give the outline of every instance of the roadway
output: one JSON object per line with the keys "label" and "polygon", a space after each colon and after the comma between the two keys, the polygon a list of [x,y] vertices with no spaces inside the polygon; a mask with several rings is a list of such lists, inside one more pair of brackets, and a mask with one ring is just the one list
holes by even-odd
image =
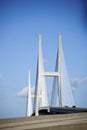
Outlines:
{"label": "roadway", "polygon": [[65,114],[61,114],[57,115],[59,114],[53,115],[46,115],[35,117],[36,116],[29,117],[13,118],[4,119],[0,119],[0,130],[59,130],[57,129],[62,130],[87,130],[87,113],[86,112],[84,113]]}

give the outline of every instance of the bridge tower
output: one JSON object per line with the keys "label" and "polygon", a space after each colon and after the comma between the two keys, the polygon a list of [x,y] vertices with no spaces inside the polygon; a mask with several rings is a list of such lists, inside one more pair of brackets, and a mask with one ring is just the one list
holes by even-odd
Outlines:
{"label": "bridge tower", "polygon": [[44,69],[43,61],[42,48],[41,43],[42,45],[42,39],[41,35],[39,35],[38,40],[39,44],[38,42],[38,53],[37,68],[36,79],[35,90],[35,94],[33,96],[31,95],[34,99],[33,110],[31,111],[35,111],[35,116],[39,116],[39,108],[43,107],[47,107],[49,106],[47,93],[47,89],[45,79],[46,76],[51,77],[49,76],[54,77],[52,92],[51,99],[51,106],[54,107],[59,107],[68,106],[70,107],[75,105],[74,102],[72,91],[71,84],[70,86],[70,81],[68,75],[67,69],[64,56],[62,46],[62,38],[60,34],[58,37],[58,43],[57,56],[56,60],[55,71],[53,72],[45,72]]}
{"label": "bridge tower", "polygon": [[48,77],[52,76],[53,77],[57,77],[58,79],[58,95],[59,103],[59,107],[62,107],[62,103],[61,88],[61,84],[60,69],[61,66],[60,63],[61,54],[60,56],[61,52],[60,54],[61,46],[61,35],[58,36],[58,55],[56,60],[58,63],[57,62],[58,68],[57,66],[58,69],[57,70],[59,71],[55,72],[47,72],[41,71],[43,72],[40,71],[41,67],[43,64],[41,57],[42,59],[41,54],[42,56],[41,52],[42,54],[41,49],[41,41],[42,43],[41,35],[39,35],[39,44],[38,55],[38,59],[37,74],[37,79],[36,83],[37,81],[36,86],[36,99],[35,97],[36,102],[35,111],[35,115],[38,116],[39,115],[38,108],[39,108],[38,105],[39,101],[38,103],[40,97],[41,98],[42,98],[42,94],[41,96],[39,92],[40,87],[40,85],[39,87],[41,80],[40,82],[40,77],[44,78],[44,76],[48,76]]}

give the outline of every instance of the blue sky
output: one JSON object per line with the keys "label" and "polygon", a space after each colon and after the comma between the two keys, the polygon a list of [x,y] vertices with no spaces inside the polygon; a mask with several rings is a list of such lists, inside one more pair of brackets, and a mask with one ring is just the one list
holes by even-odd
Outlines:
{"label": "blue sky", "polygon": [[0,0],[0,118],[12,117],[21,116],[25,116],[26,108],[26,97],[21,97],[17,95],[23,88],[27,86],[27,76],[29,68],[31,72],[31,83],[33,87],[35,84],[36,70],[38,50],[38,34],[41,34],[43,39],[42,48],[45,61],[45,70],[50,71],[54,71],[55,65],[57,48],[58,44],[57,38],[59,33],[62,35],[62,44],[65,56],[68,71],[71,82],[74,89],[74,95],[76,106],[83,107],[87,107],[87,102],[86,98],[87,92],[87,4],[86,0]]}

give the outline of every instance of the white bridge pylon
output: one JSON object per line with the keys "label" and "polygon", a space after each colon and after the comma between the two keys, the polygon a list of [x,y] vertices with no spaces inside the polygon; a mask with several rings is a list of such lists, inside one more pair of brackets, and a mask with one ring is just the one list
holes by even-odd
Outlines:
{"label": "white bridge pylon", "polygon": [[[44,107],[48,107],[49,105],[48,100],[47,89],[45,80],[45,76],[51,77],[50,76],[54,77],[52,92],[51,97],[51,106],[54,107],[59,107],[68,106],[70,107],[75,105],[74,102],[72,90],[69,79],[67,70],[64,57],[62,48],[61,35],[58,36],[58,46],[56,62],[55,68],[55,72],[45,72],[44,69],[43,60],[42,49],[41,45],[42,41],[41,35],[39,35],[38,41],[39,39],[38,54],[37,69],[36,80],[35,91],[35,95],[33,96],[34,98],[34,102],[33,109],[31,105],[30,108],[32,108],[32,112],[33,111],[35,111],[35,116],[38,116],[39,114],[39,108]],[[30,100],[32,97],[31,95],[31,97]]]}

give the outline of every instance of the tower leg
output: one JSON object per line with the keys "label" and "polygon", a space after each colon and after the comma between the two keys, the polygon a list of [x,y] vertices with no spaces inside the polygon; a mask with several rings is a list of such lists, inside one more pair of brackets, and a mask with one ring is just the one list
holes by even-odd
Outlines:
{"label": "tower leg", "polygon": [[61,35],[59,35],[58,38],[58,70],[59,74],[58,81],[58,96],[59,98],[58,97],[59,101],[59,107],[62,107],[62,101],[61,88]]}
{"label": "tower leg", "polygon": [[37,86],[36,91],[36,105],[35,116],[39,116],[38,105],[38,99],[40,94],[39,93],[39,84],[40,80],[39,82],[40,76],[40,50],[41,42],[42,38],[41,40],[41,35],[39,35],[38,41],[39,39],[39,44],[38,49],[39,47],[38,52],[38,65],[37,69],[38,67],[37,74],[38,72],[37,77],[37,84],[36,88]]}

